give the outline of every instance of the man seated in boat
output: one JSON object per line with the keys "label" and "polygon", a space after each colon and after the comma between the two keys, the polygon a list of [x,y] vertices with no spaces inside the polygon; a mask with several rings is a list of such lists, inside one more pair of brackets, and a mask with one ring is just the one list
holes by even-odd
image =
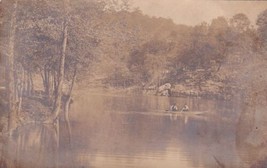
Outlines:
{"label": "man seated in boat", "polygon": [[187,104],[185,104],[182,109],[181,112],[189,111],[189,106],[188,108]]}
{"label": "man seated in boat", "polygon": [[172,106],[171,104],[169,111],[178,111],[178,107],[177,107],[175,102]]}

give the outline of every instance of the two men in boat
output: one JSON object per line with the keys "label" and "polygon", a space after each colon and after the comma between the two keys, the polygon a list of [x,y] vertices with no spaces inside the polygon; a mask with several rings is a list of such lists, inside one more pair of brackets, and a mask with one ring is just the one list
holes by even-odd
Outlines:
{"label": "two men in boat", "polygon": [[[170,106],[170,111],[178,111],[178,106],[177,108],[176,103],[174,103],[174,104]],[[187,104],[186,104],[182,107],[181,112],[189,111],[189,108]]]}

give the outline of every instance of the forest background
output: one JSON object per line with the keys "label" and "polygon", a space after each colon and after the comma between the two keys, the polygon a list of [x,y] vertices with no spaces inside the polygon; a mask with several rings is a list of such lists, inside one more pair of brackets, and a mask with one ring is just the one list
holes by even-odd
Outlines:
{"label": "forest background", "polygon": [[72,1],[36,0],[6,1],[0,1],[1,26],[0,44],[1,50],[0,72],[1,97],[0,101],[1,115],[4,121],[8,117],[8,121],[2,123],[1,129],[12,130],[21,122],[36,118],[42,122],[52,122],[57,119],[63,108],[67,114],[75,88],[86,88],[94,91],[100,89],[115,91],[123,95],[127,92],[140,94],[147,93],[159,94],[159,87],[170,82],[173,96],[196,96],[231,100],[238,97],[244,102],[251,100],[255,95],[262,94],[266,96],[265,88],[267,77],[266,71],[267,31],[267,9],[258,14],[256,25],[252,25],[247,16],[242,13],[238,13],[231,18],[221,17],[214,18],[210,23],[204,21],[200,24],[193,26],[176,24],[170,19],[147,16],[138,9],[133,9],[127,1],[92,1],[80,0]]}

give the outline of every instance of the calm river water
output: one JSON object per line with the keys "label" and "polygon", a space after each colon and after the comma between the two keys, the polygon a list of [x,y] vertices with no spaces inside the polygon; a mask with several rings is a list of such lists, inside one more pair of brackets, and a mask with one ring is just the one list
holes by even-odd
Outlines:
{"label": "calm river water", "polygon": [[[20,133],[17,138],[16,156],[19,167],[59,167],[66,168],[70,167],[77,168],[189,168],[231,168],[252,167],[255,162],[264,158],[266,154],[262,150],[263,146],[257,146],[257,142],[249,144],[244,139],[249,132],[239,127],[247,126],[246,121],[240,121],[241,110],[233,107],[233,103],[229,102],[206,100],[194,98],[177,98],[146,96],[120,96],[82,93],[75,97],[75,103],[72,104],[70,113],[71,135],[70,139],[64,120],[60,122],[60,127],[56,129],[41,125],[31,125],[21,129]],[[186,103],[194,111],[209,111],[202,115],[189,116],[183,115],[174,116],[166,115],[154,115],[157,111],[167,109],[169,105],[175,102],[180,107]]]}

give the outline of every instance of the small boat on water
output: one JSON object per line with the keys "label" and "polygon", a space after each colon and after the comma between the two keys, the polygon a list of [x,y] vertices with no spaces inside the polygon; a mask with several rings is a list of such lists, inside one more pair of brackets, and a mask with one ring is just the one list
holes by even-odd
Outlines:
{"label": "small boat on water", "polygon": [[173,115],[190,116],[195,115],[202,115],[208,112],[209,111],[176,111],[160,110],[154,110],[152,111],[111,111],[109,112],[120,114],[133,114],[150,115],[166,116]]}
{"label": "small boat on water", "polygon": [[206,113],[209,111],[166,111],[164,112],[170,114],[185,115],[201,115]]}

